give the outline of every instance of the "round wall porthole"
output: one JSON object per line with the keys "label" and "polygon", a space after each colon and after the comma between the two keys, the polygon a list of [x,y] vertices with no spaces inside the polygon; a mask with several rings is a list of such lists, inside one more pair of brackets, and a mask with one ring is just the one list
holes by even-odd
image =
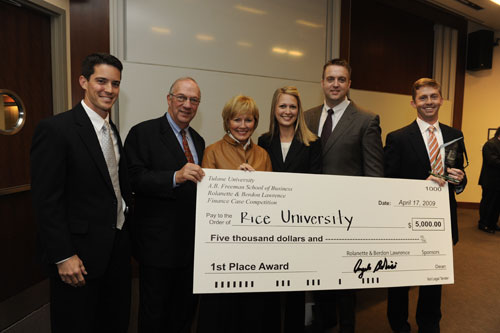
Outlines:
{"label": "round wall porthole", "polygon": [[12,91],[4,89],[0,89],[0,134],[11,135],[15,134],[21,130],[25,122],[25,117],[26,117],[24,104],[18,95]]}

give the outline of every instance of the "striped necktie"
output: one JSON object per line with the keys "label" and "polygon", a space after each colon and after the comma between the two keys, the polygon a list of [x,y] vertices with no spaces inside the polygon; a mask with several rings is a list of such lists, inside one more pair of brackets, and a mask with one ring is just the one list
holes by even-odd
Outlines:
{"label": "striped necktie", "polygon": [[105,120],[102,130],[102,149],[115,193],[117,202],[117,219],[116,228],[121,230],[125,221],[125,217],[123,211],[123,205],[119,179],[118,166],[113,143],[111,135],[111,129],[109,123]]}
{"label": "striped necktie", "polygon": [[433,125],[428,127],[429,132],[428,145],[430,160],[431,164],[432,172],[439,175],[442,175],[444,170],[439,147],[437,139],[434,133],[436,129]]}

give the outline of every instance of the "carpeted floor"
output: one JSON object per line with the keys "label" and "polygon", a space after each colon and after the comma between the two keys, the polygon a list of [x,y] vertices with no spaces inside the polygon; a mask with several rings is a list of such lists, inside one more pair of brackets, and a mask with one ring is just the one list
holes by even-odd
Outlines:
{"label": "carpeted floor", "polygon": [[[500,232],[493,235],[477,230],[478,211],[471,209],[459,209],[459,242],[454,248],[454,258],[455,284],[443,286],[441,333],[454,333],[458,332],[479,333],[500,332]],[[391,332],[386,316],[386,289],[372,289],[358,291],[357,332],[367,332],[374,333]],[[412,332],[417,332],[417,326],[415,320],[415,313],[418,288],[412,288],[410,294],[410,323],[412,327]]]}

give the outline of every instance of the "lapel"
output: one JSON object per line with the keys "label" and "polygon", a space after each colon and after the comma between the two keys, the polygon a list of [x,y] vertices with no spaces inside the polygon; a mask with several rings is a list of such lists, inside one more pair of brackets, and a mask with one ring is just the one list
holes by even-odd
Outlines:
{"label": "lapel", "polygon": [[354,118],[357,112],[356,108],[351,100],[344,113],[335,127],[332,133],[328,139],[323,150],[324,153],[333,147],[339,140],[339,139],[343,137],[346,131],[353,123]]}
{"label": "lapel", "polygon": [[184,152],[180,146],[179,142],[165,115],[160,118],[160,139],[164,145],[166,149],[170,151],[174,157],[175,162],[179,167],[179,169],[187,163],[187,159]]}
{"label": "lapel", "polygon": [[296,137],[295,135],[292,141],[291,145],[287,154],[284,165],[285,165],[285,170],[287,170],[290,168],[290,164],[292,163],[294,158],[296,157],[302,146],[302,145]]}
{"label": "lapel", "polygon": [[[124,186],[125,180],[121,177],[128,177],[127,174],[125,172],[128,168],[126,161],[125,154],[123,149],[123,145],[117,128],[110,118],[110,125],[112,129],[115,133],[117,140],[120,157],[119,164],[119,175],[121,192],[122,196],[128,205],[129,202],[127,197],[126,199],[127,192],[128,194],[128,189],[126,190],[125,191]],[[127,179],[126,181],[128,182],[128,178]]]}
{"label": "lapel", "polygon": [[120,164],[122,163],[122,159],[121,157],[124,156],[123,153],[123,148],[120,136],[117,128],[113,122],[112,123],[111,118],[110,116],[109,122],[112,129],[117,139],[118,146],[120,155]]}
{"label": "lapel", "polygon": [[426,144],[423,138],[418,125],[416,121],[415,121],[409,125],[409,139],[411,143],[413,149],[416,155],[422,164],[427,170],[431,170],[431,166],[427,150]]}
{"label": "lapel", "polygon": [[310,131],[317,135],[319,127],[319,123],[323,106],[323,104],[319,106],[314,108],[307,112],[310,114],[310,120],[308,123]]}
{"label": "lapel", "polygon": [[447,126],[442,124],[443,123],[439,123],[440,129],[442,133],[443,137],[443,142],[446,143],[455,139],[459,137],[455,135],[454,135],[453,131]]}
{"label": "lapel", "polygon": [[195,131],[195,130],[190,127],[189,126],[189,131],[192,139],[195,146],[196,151],[198,158],[198,164],[201,165],[203,157],[204,148],[203,143],[199,140],[197,139],[198,135]]}
{"label": "lapel", "polygon": [[94,128],[88,116],[80,103],[73,109],[74,113],[75,121],[77,125],[76,127],[78,134],[87,148],[91,157],[96,164],[98,169],[102,176],[109,189],[114,193],[113,187],[105,159]]}
{"label": "lapel", "polygon": [[500,140],[499,140],[494,137],[492,141],[494,149],[500,154]]}
{"label": "lapel", "polygon": [[279,135],[279,131],[276,131],[276,132],[272,139],[270,143],[270,152],[272,156],[271,160],[277,161],[278,165],[275,169],[280,170],[284,170],[285,164],[283,161],[283,157],[281,148],[281,144]]}

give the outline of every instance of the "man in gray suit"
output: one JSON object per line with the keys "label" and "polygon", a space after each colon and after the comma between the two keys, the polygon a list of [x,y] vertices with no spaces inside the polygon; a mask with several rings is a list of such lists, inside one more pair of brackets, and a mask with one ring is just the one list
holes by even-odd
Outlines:
{"label": "man in gray suit", "polygon": [[[332,59],[324,65],[321,83],[325,99],[323,105],[312,108],[304,113],[308,127],[321,138],[322,145],[323,173],[337,175],[383,177],[383,149],[378,115],[360,109],[351,101],[347,97],[351,82],[351,67],[344,59]],[[337,323],[337,306],[339,312],[340,332],[354,332],[355,322],[355,294],[353,290],[342,290],[338,291],[322,291],[314,293],[315,305],[314,310],[315,326],[319,332],[332,332]]]}

